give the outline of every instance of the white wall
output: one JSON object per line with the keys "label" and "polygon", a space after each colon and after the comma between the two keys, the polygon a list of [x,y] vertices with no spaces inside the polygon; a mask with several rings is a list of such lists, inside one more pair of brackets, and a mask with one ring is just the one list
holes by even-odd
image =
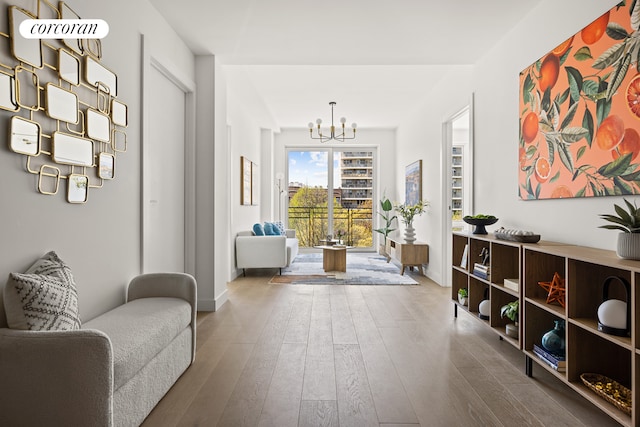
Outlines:
{"label": "white wall", "polygon": [[[347,148],[362,146],[377,147],[377,161],[374,169],[378,179],[373,202],[374,209],[378,209],[381,192],[385,191],[390,200],[398,200],[395,191],[396,161],[396,129],[374,129],[358,128],[356,140],[340,143],[330,143],[320,144],[309,139],[309,129],[283,129],[280,133],[275,135],[274,150],[274,183],[275,181],[275,173],[281,172],[287,176],[287,167],[286,148],[294,148],[312,150],[317,147],[322,148],[330,147]],[[383,226],[378,222],[380,217],[376,215],[374,210],[375,224],[374,229]],[[374,248],[378,244],[375,239],[379,237],[379,233],[374,233]],[[285,191],[289,183],[284,182]],[[285,202],[282,209],[286,209]],[[286,194],[282,197],[287,198]]]}
{"label": "white wall", "polygon": [[[426,269],[426,275],[436,282],[442,284],[443,278],[444,258],[442,252],[442,227],[444,223],[442,199],[444,189],[442,159],[442,147],[443,141],[442,124],[469,104],[471,100],[471,90],[470,81],[473,69],[471,66],[456,66],[443,71],[441,80],[430,93],[425,93],[425,104],[399,125],[397,133],[397,149],[395,183],[396,200],[403,203],[405,191],[405,167],[422,158],[423,168],[422,186],[423,198],[429,202],[430,206],[425,214],[417,217],[414,221],[417,239],[429,244],[429,262]],[[400,222],[400,229],[395,232],[396,237],[401,236],[405,226]]]}
{"label": "white wall", "polygon": [[492,213],[501,219],[496,225],[531,230],[541,234],[543,239],[600,248],[615,249],[616,232],[597,228],[604,223],[597,214],[613,212],[612,204],[622,202],[621,198],[611,197],[531,201],[521,201],[518,197],[518,169],[517,164],[519,131],[518,126],[519,72],[616,4],[614,0],[595,2],[586,2],[579,0],[560,1],[544,0],[476,64],[473,76],[475,99],[475,133],[474,138],[475,166],[475,212]]}
{"label": "white wall", "polygon": [[[87,320],[123,302],[126,284],[141,270],[141,221],[140,217],[141,149],[141,55],[140,34],[144,33],[149,41],[162,48],[166,55],[184,75],[193,77],[193,55],[164,20],[146,0],[133,2],[118,0],[107,2],[96,0],[73,0],[68,3],[80,16],[103,19],[110,25],[110,33],[103,41],[103,64],[118,74],[119,98],[129,106],[128,151],[117,157],[116,179],[106,183],[102,189],[90,189],[87,205],[72,205],[65,202],[66,181],[62,182],[60,194],[51,197],[39,194],[36,188],[36,177],[24,172],[24,157],[9,151],[7,144],[0,144],[0,197],[2,203],[0,218],[0,277],[5,279],[10,271],[23,271],[37,258],[49,250],[55,250],[72,268],[78,287],[81,318]],[[4,1],[0,2],[0,30],[8,32],[7,7],[14,4],[34,9],[36,2],[23,0]],[[0,111],[0,135],[8,135],[7,123],[11,113]],[[8,45],[4,42],[1,49],[6,49]]]}

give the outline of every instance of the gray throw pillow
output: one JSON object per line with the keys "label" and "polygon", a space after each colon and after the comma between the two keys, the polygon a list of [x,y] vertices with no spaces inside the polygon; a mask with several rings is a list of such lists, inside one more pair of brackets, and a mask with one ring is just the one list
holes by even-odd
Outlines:
{"label": "gray throw pillow", "polygon": [[9,327],[13,329],[32,330],[69,330],[80,329],[81,323],[78,310],[77,292],[70,268],[53,252],[49,252],[37,261],[24,273],[11,273],[4,289],[4,301],[7,320]]}

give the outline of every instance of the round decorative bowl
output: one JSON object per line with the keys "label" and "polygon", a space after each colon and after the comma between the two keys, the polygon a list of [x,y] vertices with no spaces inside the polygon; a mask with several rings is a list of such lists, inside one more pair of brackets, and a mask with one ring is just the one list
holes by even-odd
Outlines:
{"label": "round decorative bowl", "polygon": [[471,225],[475,226],[472,234],[488,234],[486,230],[485,226],[495,224],[498,220],[498,218],[479,218],[463,217],[463,221]]}

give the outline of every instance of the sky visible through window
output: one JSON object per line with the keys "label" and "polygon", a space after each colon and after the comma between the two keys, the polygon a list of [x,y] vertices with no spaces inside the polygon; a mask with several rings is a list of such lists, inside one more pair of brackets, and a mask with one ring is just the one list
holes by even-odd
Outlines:
{"label": "sky visible through window", "polygon": [[[290,151],[288,158],[289,175],[288,179],[290,183],[300,183],[306,186],[315,187],[327,188],[328,182],[328,152],[312,151]],[[335,153],[333,162],[334,168],[334,186],[339,188],[340,184],[339,153]]]}

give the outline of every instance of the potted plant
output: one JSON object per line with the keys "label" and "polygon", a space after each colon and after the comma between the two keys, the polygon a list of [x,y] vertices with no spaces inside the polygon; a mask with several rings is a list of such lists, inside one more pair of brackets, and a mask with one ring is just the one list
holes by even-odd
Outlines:
{"label": "potted plant", "polygon": [[514,323],[506,325],[506,334],[511,337],[518,338],[518,326],[519,314],[518,316],[519,308],[519,299],[514,301],[510,302],[505,305],[501,307],[500,314],[502,318],[506,317]]}
{"label": "potted plant", "polygon": [[415,216],[422,214],[429,205],[429,202],[421,200],[414,205],[400,204],[395,206],[395,210],[399,213],[406,227],[405,230],[405,242],[409,244],[413,243],[416,239],[415,238],[415,232],[413,226],[413,221]]}
{"label": "potted plant", "polygon": [[640,210],[636,205],[631,203],[625,199],[623,199],[628,209],[628,211],[622,207],[614,204],[614,208],[617,215],[607,214],[601,214],[600,217],[606,221],[613,223],[600,226],[600,228],[619,230],[622,232],[618,234],[617,251],[617,255],[622,258],[629,259],[640,260]]}
{"label": "potted plant", "polygon": [[384,239],[382,244],[380,244],[379,249],[379,253],[382,255],[387,256],[386,251],[386,242],[388,235],[396,228],[392,228],[393,224],[393,221],[397,219],[396,215],[391,216],[390,212],[394,209],[391,202],[384,194],[383,198],[380,202],[380,210],[378,213],[384,221],[384,227],[373,230],[383,235]]}
{"label": "potted plant", "polygon": [[458,291],[458,300],[461,305],[467,305],[468,293],[467,289],[465,288],[460,288]]}

